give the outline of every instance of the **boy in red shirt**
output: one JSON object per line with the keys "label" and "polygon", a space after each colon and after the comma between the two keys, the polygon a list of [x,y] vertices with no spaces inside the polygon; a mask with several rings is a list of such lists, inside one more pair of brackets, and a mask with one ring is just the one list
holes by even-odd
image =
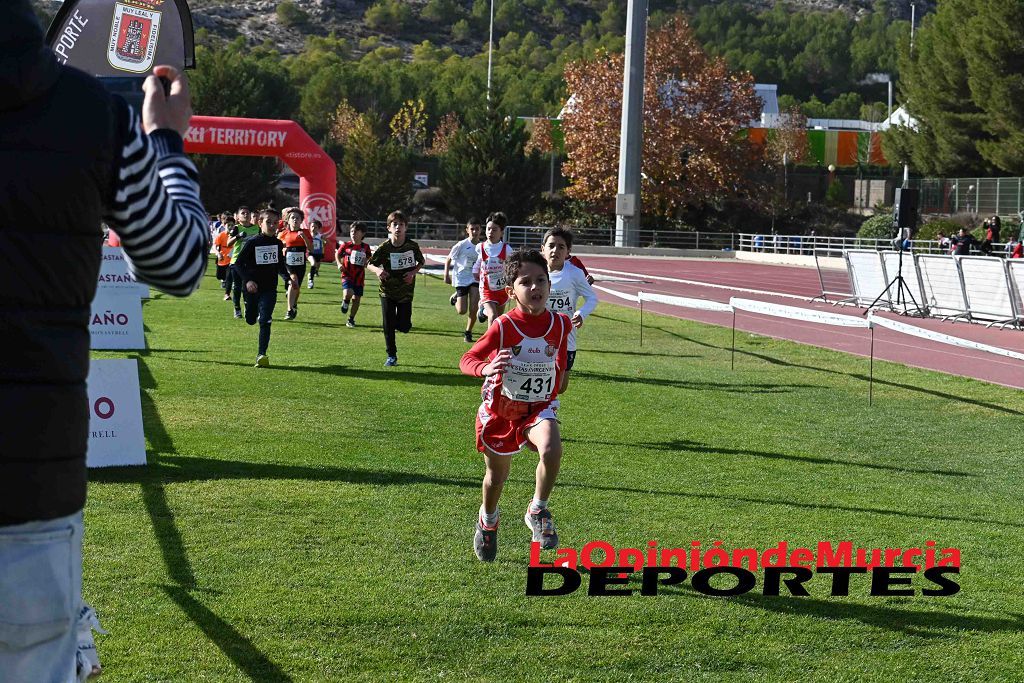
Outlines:
{"label": "boy in red shirt", "polygon": [[506,259],[504,274],[507,295],[515,304],[513,311],[498,317],[486,332],[462,358],[460,368],[464,374],[485,378],[476,422],[477,450],[484,454],[486,469],[483,485],[483,498],[474,538],[474,551],[481,561],[493,561],[497,552],[498,502],[510,469],[511,457],[526,445],[539,453],[534,496],[524,518],[532,533],[533,540],[546,549],[557,548],[558,537],[548,503],[560,467],[562,447],[557,417],[558,393],[566,389],[567,344],[572,325],[567,315],[546,310],[550,284],[545,258],[536,250],[519,250]]}
{"label": "boy in red shirt", "polygon": [[488,326],[492,325],[495,319],[504,312],[508,297],[503,276],[505,262],[513,248],[503,240],[507,219],[503,212],[494,212],[488,216],[485,225],[485,233],[486,239],[477,245],[477,262],[479,270],[480,294],[480,311],[478,315],[480,322],[487,322]]}
{"label": "boy in red shirt", "polygon": [[371,256],[371,248],[363,242],[366,230],[365,224],[361,222],[355,222],[351,224],[349,234],[351,239],[340,246],[336,252],[336,263],[341,274],[344,297],[341,309],[342,314],[349,313],[346,327],[355,328],[355,318],[364,292],[365,270]]}

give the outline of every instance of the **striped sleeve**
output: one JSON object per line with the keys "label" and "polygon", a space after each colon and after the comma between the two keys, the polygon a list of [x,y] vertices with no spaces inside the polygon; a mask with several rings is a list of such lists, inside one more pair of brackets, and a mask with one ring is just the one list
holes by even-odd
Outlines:
{"label": "striped sleeve", "polygon": [[131,273],[138,279],[174,296],[187,296],[198,288],[206,269],[210,240],[206,214],[199,197],[198,173],[190,160],[184,155],[181,137],[174,131],[158,130],[148,135],[143,134],[138,116],[133,110],[127,109],[130,122],[117,173],[117,191],[105,218],[119,235]]}

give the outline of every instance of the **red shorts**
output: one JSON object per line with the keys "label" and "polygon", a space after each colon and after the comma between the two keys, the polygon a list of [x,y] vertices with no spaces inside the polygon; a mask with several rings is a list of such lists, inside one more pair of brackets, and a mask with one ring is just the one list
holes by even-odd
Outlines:
{"label": "red shorts", "polygon": [[553,400],[520,419],[506,419],[488,412],[483,404],[479,407],[476,420],[477,451],[484,453],[488,451],[495,454],[512,456],[517,453],[526,445],[530,445],[525,433],[531,428],[545,420],[557,420],[558,400]]}
{"label": "red shorts", "polygon": [[481,292],[481,304],[491,302],[503,307],[508,302],[509,298],[507,291],[503,289],[499,291],[483,290]]}

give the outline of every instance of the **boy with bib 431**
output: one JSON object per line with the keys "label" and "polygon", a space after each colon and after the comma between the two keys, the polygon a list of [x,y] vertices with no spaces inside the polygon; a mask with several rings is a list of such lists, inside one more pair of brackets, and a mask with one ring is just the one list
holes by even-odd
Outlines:
{"label": "boy with bib 431", "polygon": [[460,368],[464,374],[485,378],[476,420],[477,450],[484,454],[486,469],[483,485],[483,503],[480,509],[474,539],[474,550],[480,560],[493,561],[497,552],[498,502],[510,470],[511,458],[525,445],[538,452],[534,496],[523,519],[532,531],[533,540],[546,549],[557,548],[558,537],[548,504],[560,467],[562,447],[557,416],[558,394],[566,389],[567,346],[572,324],[567,315],[547,310],[550,282],[545,258],[535,250],[520,250],[510,255],[505,264],[504,275],[507,294],[516,305],[512,311],[497,318],[487,331],[462,358]]}

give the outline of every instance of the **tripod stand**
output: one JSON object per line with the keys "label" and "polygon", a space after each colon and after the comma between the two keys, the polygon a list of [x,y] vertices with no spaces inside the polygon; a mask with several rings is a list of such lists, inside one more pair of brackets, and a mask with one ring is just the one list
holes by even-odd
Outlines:
{"label": "tripod stand", "polygon": [[[909,228],[905,237],[903,229],[897,228],[896,246],[898,255],[898,266],[897,273],[886,287],[866,309],[864,315],[877,306],[882,299],[895,287],[895,299],[889,297],[890,309],[895,310],[902,305],[902,315],[921,314],[922,308],[916,300],[910,288],[902,274],[904,247],[904,241],[909,238]],[[907,300],[914,305],[911,310]]]}

